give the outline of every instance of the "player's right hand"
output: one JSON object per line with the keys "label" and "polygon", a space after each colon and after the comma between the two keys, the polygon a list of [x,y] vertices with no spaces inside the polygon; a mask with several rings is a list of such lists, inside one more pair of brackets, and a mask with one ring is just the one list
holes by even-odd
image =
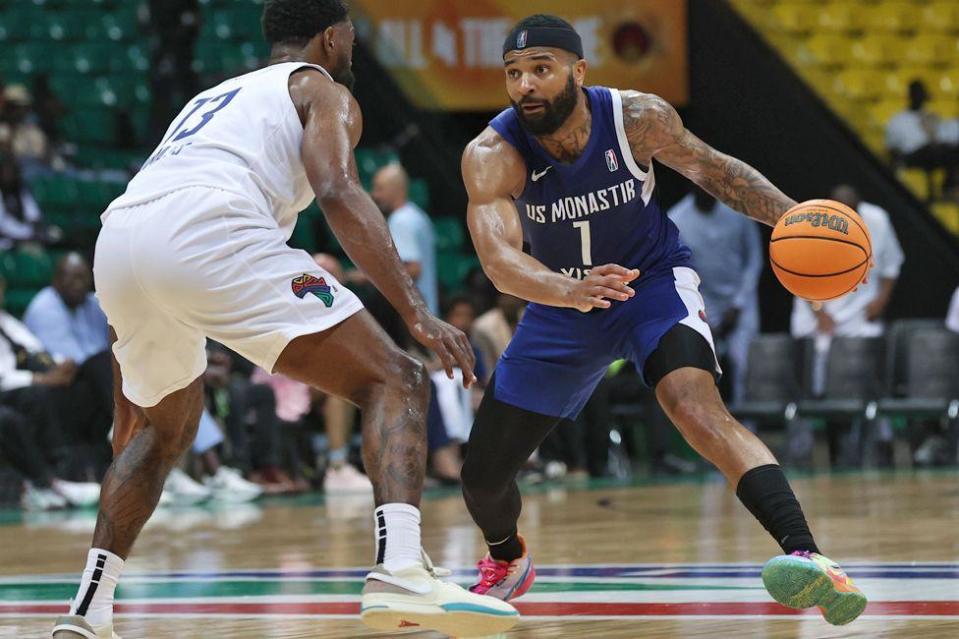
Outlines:
{"label": "player's right hand", "polygon": [[468,389],[477,380],[474,373],[475,357],[471,343],[463,332],[427,312],[419,313],[415,320],[408,325],[411,334],[416,341],[431,350],[437,355],[445,370],[448,378],[453,379],[453,369],[458,366],[463,372],[463,386]]}
{"label": "player's right hand", "polygon": [[609,308],[612,302],[609,300],[624,301],[634,296],[636,292],[627,284],[638,277],[640,273],[638,269],[630,269],[614,264],[605,264],[591,269],[588,276],[574,283],[570,295],[570,306],[584,313],[596,308]]}

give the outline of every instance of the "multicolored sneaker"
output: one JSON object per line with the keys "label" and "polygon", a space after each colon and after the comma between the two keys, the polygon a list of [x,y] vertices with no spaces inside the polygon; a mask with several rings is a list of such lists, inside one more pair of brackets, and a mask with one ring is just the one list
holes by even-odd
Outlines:
{"label": "multicolored sneaker", "polygon": [[765,564],[762,573],[763,583],[770,595],[779,603],[790,608],[802,609],[818,606],[826,621],[834,625],[843,625],[852,622],[863,612],[867,604],[866,597],[840,567],[830,559],[820,554],[806,551],[796,551],[791,554],[774,557]]}
{"label": "multicolored sneaker", "polygon": [[523,548],[523,555],[519,558],[510,562],[494,559],[488,554],[477,563],[480,573],[479,582],[468,589],[475,593],[491,596],[504,601],[508,601],[519,597],[529,590],[535,579],[535,568],[527,550],[526,543],[522,536],[517,536]]}
{"label": "multicolored sneaker", "polygon": [[479,637],[500,634],[513,627],[519,621],[519,613],[509,604],[495,598],[469,592],[458,585],[440,579],[449,575],[449,571],[434,567],[424,552],[423,563],[393,572],[389,571],[382,565],[377,565],[368,575],[362,592],[361,619],[366,626],[377,630],[388,631],[394,637],[394,631],[403,629],[432,630],[456,637]]}

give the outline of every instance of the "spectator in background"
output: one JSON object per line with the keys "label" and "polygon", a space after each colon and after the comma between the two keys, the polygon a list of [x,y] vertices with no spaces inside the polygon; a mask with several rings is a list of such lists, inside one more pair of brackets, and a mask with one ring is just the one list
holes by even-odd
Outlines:
{"label": "spectator in background", "polygon": [[461,331],[470,337],[476,361],[474,372],[479,383],[473,387],[476,392],[482,393],[483,382],[488,376],[482,354],[472,338],[474,324],[476,319],[477,311],[476,305],[471,297],[464,295],[458,295],[449,299],[446,305],[445,321]]}
{"label": "spectator in background", "polygon": [[[372,491],[372,485],[368,477],[348,462],[350,440],[355,419],[356,408],[344,399],[326,395],[323,399],[323,419],[329,450],[327,458],[328,462],[323,481],[324,492],[329,494]],[[334,256],[320,253],[313,256],[316,263],[339,281],[343,281],[344,273],[338,259]]]}
{"label": "spectator in background", "polygon": [[64,104],[50,86],[48,74],[42,73],[35,76],[33,88],[34,106],[38,125],[46,136],[48,141],[52,147],[56,148],[62,140],[60,132],[60,123],[68,111]]}
{"label": "spectator in background", "polygon": [[37,116],[32,110],[32,97],[25,86],[16,84],[7,86],[4,91],[5,102],[3,112],[0,116],[0,145],[9,145],[28,179],[37,174],[48,171],[52,168],[60,169],[64,167],[62,160],[54,154],[46,135],[37,123]]}
{"label": "spectator in background", "polygon": [[[59,360],[74,361],[78,367],[67,405],[69,411],[87,431],[89,440],[105,441],[112,424],[114,402],[113,395],[112,361],[109,350],[107,320],[92,290],[92,271],[84,258],[77,253],[68,253],[57,262],[52,283],[40,291],[29,304],[24,315],[24,324],[41,342],[45,350]],[[109,457],[101,461],[109,463]]]}
{"label": "spectator in background", "polygon": [[408,272],[415,282],[431,313],[439,314],[439,299],[436,266],[435,234],[429,216],[408,198],[408,176],[400,164],[390,164],[380,169],[373,178],[372,198],[387,218],[389,229],[398,253]]}
{"label": "spectator in background", "polygon": [[0,406],[0,458],[15,469],[25,478],[20,506],[26,510],[48,510],[64,508],[69,505],[79,507],[91,506],[97,503],[100,489],[99,484],[92,482],[70,482],[57,477],[53,469],[48,463],[32,431],[34,425],[30,423],[20,414],[9,408]]}
{"label": "spectator in background", "polygon": [[[198,92],[198,79],[193,67],[194,50],[200,25],[199,0],[149,0],[149,23],[152,34],[151,43],[151,101],[150,128],[155,138],[154,143],[158,143],[168,124],[187,101]],[[207,86],[211,86],[217,82],[212,82]]]}
{"label": "spectator in background", "polygon": [[[90,468],[78,454],[77,447],[81,425],[76,423],[74,415],[61,408],[67,404],[68,388],[73,384],[77,370],[76,363],[71,360],[57,361],[45,351],[41,342],[24,324],[5,311],[0,311],[0,404],[24,417],[30,426],[30,435],[43,452],[46,460],[56,471],[58,475],[73,479],[90,476]],[[0,308],[3,304],[6,281],[0,276]],[[98,443],[101,447],[107,445],[104,439]]]}
{"label": "spectator in background", "polygon": [[0,143],[0,250],[9,250],[15,246],[38,247],[56,240],[59,234],[59,229],[48,229],[44,223],[42,212],[24,180],[19,164],[10,151],[4,152]]}
{"label": "spectator in background", "polygon": [[478,317],[473,324],[471,339],[478,349],[482,357],[482,365],[487,377],[481,380],[485,384],[491,375],[498,360],[508,345],[516,329],[526,305],[524,301],[516,297],[503,293],[499,293],[494,307]]}
{"label": "spectator in background", "polygon": [[721,203],[704,190],[697,188],[669,210],[668,215],[679,229],[681,240],[692,250],[694,266],[702,281],[700,289],[705,303],[706,314],[716,342],[718,356],[727,358],[731,368],[732,400],[737,401],[742,397],[749,345],[759,329],[759,316],[757,288],[764,261],[759,231],[756,223]]}
{"label": "spectator in background", "polygon": [[240,472],[221,463],[218,447],[225,441],[220,427],[208,409],[204,408],[201,414],[196,435],[191,448],[203,479],[202,483],[196,481],[179,466],[173,468],[166,480],[159,504],[163,506],[170,505],[186,505],[198,503],[211,499],[228,503],[237,503],[250,501],[259,497],[264,492],[260,486],[243,478]]}
{"label": "spectator in background", "polygon": [[[831,198],[848,206],[859,213],[871,234],[874,267],[867,282],[859,285],[857,289],[838,299],[828,301],[814,309],[811,304],[798,298],[794,299],[790,331],[795,338],[815,338],[815,350],[812,385],[814,394],[819,395],[824,391],[826,362],[831,338],[836,336],[849,337],[880,337],[885,329],[882,319],[893,292],[904,259],[904,255],[887,212],[879,206],[863,201],[856,189],[848,185],[839,185],[832,191]],[[832,462],[841,466],[854,466],[860,463],[860,441],[857,423],[850,429],[845,425],[829,423],[827,427]],[[878,451],[881,463],[891,462],[892,446],[892,431],[887,419],[878,422]],[[811,446],[811,435],[806,428],[797,428],[790,442],[790,455],[799,458],[806,457]]]}
{"label": "spectator in background", "polygon": [[825,302],[818,311],[808,303],[795,298],[791,322],[791,331],[795,337],[808,337],[817,334],[832,336],[877,337],[884,333],[883,315],[892,295],[904,259],[904,255],[887,212],[877,205],[862,201],[857,191],[849,185],[839,185],[832,191],[831,198],[845,204],[859,213],[871,233],[874,267],[867,282],[861,285],[854,291],[838,299]]}
{"label": "spectator in background", "polygon": [[[61,358],[69,358],[80,364],[96,356],[106,356],[109,371],[108,322],[92,289],[92,272],[88,263],[79,253],[72,252],[63,256],[56,264],[52,283],[36,294],[25,312],[24,323],[41,340],[48,351]],[[107,383],[112,403],[112,381]]]}
{"label": "spectator in background", "polygon": [[908,90],[908,108],[894,116],[886,126],[886,146],[895,164],[930,169],[950,164],[951,160],[948,148],[942,144],[939,136],[941,125],[939,116],[924,107],[929,100],[929,93],[924,83],[917,79],[910,82]]}

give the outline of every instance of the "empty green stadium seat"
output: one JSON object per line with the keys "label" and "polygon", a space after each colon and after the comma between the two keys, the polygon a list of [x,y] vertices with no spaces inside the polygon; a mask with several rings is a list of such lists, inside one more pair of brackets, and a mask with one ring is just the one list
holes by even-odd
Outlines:
{"label": "empty green stadium seat", "polygon": [[479,266],[479,261],[475,256],[456,253],[446,253],[440,252],[437,256],[438,278],[441,284],[448,290],[455,290],[461,288],[466,279],[466,277],[471,270]]}
{"label": "empty green stadium seat", "polygon": [[42,209],[52,207],[63,208],[72,207],[77,200],[78,192],[76,180],[57,175],[35,179],[31,184],[33,194]]}
{"label": "empty green stadium seat", "polygon": [[4,307],[6,311],[15,316],[20,317],[25,311],[27,307],[39,289],[29,289],[11,288],[6,291],[4,298]]}
{"label": "empty green stadium seat", "polygon": [[439,217],[433,219],[434,230],[436,239],[436,248],[438,252],[455,253],[460,252],[464,244],[464,233],[463,224],[459,219],[450,217]]}
{"label": "empty green stadium seat", "polygon": [[8,283],[8,288],[42,288],[50,283],[53,273],[53,263],[50,255],[43,251],[39,252],[29,251],[8,251],[3,254],[0,269]]}
{"label": "empty green stadium seat", "polygon": [[102,38],[117,42],[130,40],[136,38],[139,32],[137,9],[131,2],[131,6],[125,6],[119,9],[98,15],[97,19],[88,23],[87,37]]}
{"label": "empty green stadium seat", "polygon": [[72,111],[62,122],[62,131],[67,138],[80,143],[105,144],[111,145],[116,143],[116,115],[112,110],[99,108],[89,108]]}
{"label": "empty green stadium seat", "polygon": [[[17,70],[26,75],[49,71],[52,67],[53,61],[51,54],[51,48],[43,44],[33,43],[25,43],[13,47],[11,51]],[[3,55],[7,55],[6,50]]]}
{"label": "empty green stadium seat", "polygon": [[424,210],[428,211],[430,207],[430,197],[428,183],[423,178],[418,178],[410,181],[408,189],[408,196],[411,201]]}
{"label": "empty green stadium seat", "polygon": [[138,44],[125,45],[114,45],[113,51],[109,63],[109,70],[115,73],[124,73],[132,71],[147,72],[150,66],[149,55],[147,48],[144,45]]}

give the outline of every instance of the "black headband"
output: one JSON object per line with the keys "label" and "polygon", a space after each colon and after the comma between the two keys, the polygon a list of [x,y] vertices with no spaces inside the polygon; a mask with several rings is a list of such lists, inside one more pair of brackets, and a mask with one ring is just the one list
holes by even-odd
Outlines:
{"label": "black headband", "polygon": [[571,28],[563,27],[542,27],[514,28],[507,37],[503,46],[503,58],[511,51],[524,49],[532,47],[553,47],[565,50],[576,54],[580,59],[584,58],[581,38],[577,32]]}

